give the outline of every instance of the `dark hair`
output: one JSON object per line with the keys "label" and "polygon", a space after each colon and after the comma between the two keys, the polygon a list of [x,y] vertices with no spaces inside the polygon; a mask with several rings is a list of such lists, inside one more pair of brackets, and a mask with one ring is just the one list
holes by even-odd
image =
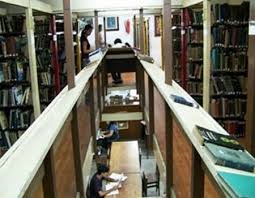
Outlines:
{"label": "dark hair", "polygon": [[99,24],[98,27],[98,31],[101,32],[102,30],[102,24]]}
{"label": "dark hair", "polygon": [[118,38],[114,40],[114,44],[121,43],[122,43],[121,39]]}
{"label": "dark hair", "polygon": [[125,44],[126,47],[131,47],[131,46],[127,41]]}
{"label": "dark hair", "polygon": [[104,173],[109,172],[109,168],[105,165],[103,164],[99,164],[97,170],[97,174],[100,175],[102,174],[100,173]]}
{"label": "dark hair", "polygon": [[86,26],[85,24],[84,31],[86,31],[94,28],[92,26],[91,24],[87,24]]}

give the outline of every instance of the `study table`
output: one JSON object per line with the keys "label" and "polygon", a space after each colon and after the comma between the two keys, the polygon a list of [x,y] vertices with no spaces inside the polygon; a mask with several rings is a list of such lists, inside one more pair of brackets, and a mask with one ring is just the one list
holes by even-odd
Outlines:
{"label": "study table", "polygon": [[137,141],[136,141],[127,141],[123,142],[113,142],[111,147],[110,160],[110,172],[123,173],[125,174],[130,173],[135,173],[140,174],[139,152],[138,143]]}
{"label": "study table", "polygon": [[120,173],[124,173],[124,175],[128,177],[123,183],[122,181],[122,186],[119,190],[119,194],[107,196],[107,198],[120,198],[133,197],[135,198],[142,197],[142,186],[140,170],[138,141],[126,141],[124,142],[113,142],[111,147],[110,162],[110,172]]}

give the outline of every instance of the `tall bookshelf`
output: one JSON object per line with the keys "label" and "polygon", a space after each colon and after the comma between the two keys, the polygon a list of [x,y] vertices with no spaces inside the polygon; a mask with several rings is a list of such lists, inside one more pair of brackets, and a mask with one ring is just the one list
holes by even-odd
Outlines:
{"label": "tall bookshelf", "polygon": [[47,107],[49,103],[53,100],[56,95],[55,79],[55,75],[54,71],[56,66],[51,64],[53,63],[52,59],[55,57],[52,57],[51,52],[52,54],[51,43],[53,39],[50,21],[50,17],[49,15],[47,16],[36,16],[35,19],[35,43],[36,53],[37,67],[38,79],[39,89],[39,93],[41,108],[43,110]]}
{"label": "tall bookshelf", "polygon": [[247,91],[247,80],[248,58],[247,52],[248,50],[248,31],[249,9],[249,2],[242,2],[238,5],[222,4],[216,3],[212,5],[212,37],[211,60],[211,87],[210,92],[211,96],[210,111],[213,117],[231,134],[237,137],[244,137],[245,135]]}
{"label": "tall bookshelf", "polygon": [[15,142],[23,133],[28,127],[34,119],[31,92],[31,87],[29,65],[27,57],[27,39],[25,33],[25,17],[22,15],[14,16],[0,16],[0,40],[1,44],[0,51],[0,123],[1,129],[0,148],[6,150],[12,146]]}
{"label": "tall bookshelf", "polygon": [[203,94],[203,16],[202,18],[203,13],[202,8],[199,4],[194,7],[184,8],[182,16],[182,27],[184,34],[182,34],[182,67],[184,71],[182,75],[183,82],[183,86],[192,97],[202,106]]}
{"label": "tall bookshelf", "polygon": [[181,10],[174,10],[172,13],[172,33],[173,51],[173,78],[178,84],[182,84],[181,79]]}

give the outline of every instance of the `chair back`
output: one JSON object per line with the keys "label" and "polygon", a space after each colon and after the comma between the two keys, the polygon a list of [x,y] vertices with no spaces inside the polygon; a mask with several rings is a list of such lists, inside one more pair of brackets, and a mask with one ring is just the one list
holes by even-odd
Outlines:
{"label": "chair back", "polygon": [[144,172],[142,174],[142,192],[143,196],[147,196],[147,179]]}
{"label": "chair back", "polygon": [[160,180],[160,174],[158,165],[156,163],[156,179],[158,183]]}

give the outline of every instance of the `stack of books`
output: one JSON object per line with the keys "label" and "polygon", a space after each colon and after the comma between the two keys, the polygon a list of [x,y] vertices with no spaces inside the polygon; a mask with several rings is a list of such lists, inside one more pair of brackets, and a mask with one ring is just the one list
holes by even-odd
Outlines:
{"label": "stack of books", "polygon": [[194,133],[201,145],[205,145],[204,146],[208,152],[209,155],[213,162],[217,165],[241,170],[250,172],[254,172],[255,170],[255,160],[239,143],[233,136],[221,134],[215,131],[199,126],[196,125],[194,129]]}

